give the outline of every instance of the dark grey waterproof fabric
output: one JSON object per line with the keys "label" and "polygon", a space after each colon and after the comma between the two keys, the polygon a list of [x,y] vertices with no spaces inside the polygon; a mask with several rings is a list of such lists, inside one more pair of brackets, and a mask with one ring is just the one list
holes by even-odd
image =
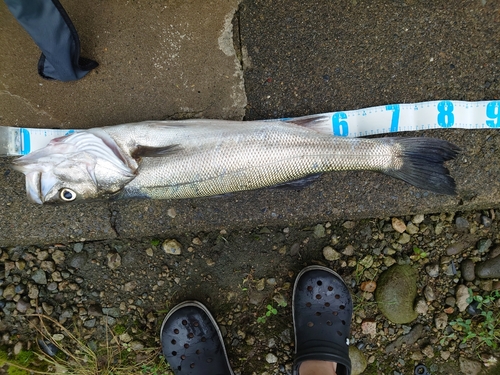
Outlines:
{"label": "dark grey waterproof fabric", "polygon": [[98,66],[98,63],[92,60],[80,57],[80,41],[76,30],[69,17],[58,0],[4,0],[12,14],[29,34],[42,51],[38,64],[38,72],[43,78],[64,81],[70,81],[79,79],[85,76],[89,71]]}

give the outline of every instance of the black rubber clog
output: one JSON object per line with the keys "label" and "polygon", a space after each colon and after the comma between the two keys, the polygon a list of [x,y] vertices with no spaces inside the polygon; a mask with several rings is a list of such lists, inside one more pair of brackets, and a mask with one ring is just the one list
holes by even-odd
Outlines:
{"label": "black rubber clog", "polygon": [[301,362],[309,360],[316,360],[337,362],[337,375],[351,375],[351,364],[349,356],[349,346],[350,327],[352,315],[352,300],[349,290],[340,276],[328,268],[320,266],[310,266],[303,269],[299,274],[295,282],[293,294],[293,319],[295,334],[295,344],[296,356],[293,368],[293,373],[298,375]]}
{"label": "black rubber clog", "polygon": [[160,332],[160,340],[162,344],[163,355],[176,375],[234,375],[228,361],[227,355],[220,330],[211,314],[202,303],[195,301],[185,301],[172,309],[165,318],[162,324]]}

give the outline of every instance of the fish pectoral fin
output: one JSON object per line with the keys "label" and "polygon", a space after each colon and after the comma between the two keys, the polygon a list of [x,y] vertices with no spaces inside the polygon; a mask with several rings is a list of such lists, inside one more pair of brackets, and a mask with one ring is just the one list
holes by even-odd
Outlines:
{"label": "fish pectoral fin", "polygon": [[322,127],[324,122],[329,120],[327,115],[309,115],[311,116],[306,116],[287,119],[285,122],[290,123],[297,125],[319,132],[323,132]]}
{"label": "fish pectoral fin", "polygon": [[271,189],[298,190],[302,189],[310,185],[320,178],[320,176],[323,174],[320,173],[311,175],[308,176],[300,179],[287,182],[275,185],[268,187]]}
{"label": "fish pectoral fin", "polygon": [[142,157],[163,157],[171,155],[176,153],[182,150],[179,144],[170,145],[161,147],[154,147],[138,145],[132,153],[132,157],[135,159]]}

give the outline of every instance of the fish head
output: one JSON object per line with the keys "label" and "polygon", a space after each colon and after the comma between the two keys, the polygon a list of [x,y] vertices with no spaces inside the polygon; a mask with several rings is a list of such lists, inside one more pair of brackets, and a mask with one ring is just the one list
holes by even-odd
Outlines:
{"label": "fish head", "polygon": [[103,199],[117,193],[129,182],[135,177],[136,166],[130,164],[127,157],[123,155],[119,148],[110,137],[104,138],[90,132],[79,132],[52,140],[47,146],[14,160],[13,168],[25,174],[26,178],[26,190],[29,199],[37,204],[75,202],[90,199]]}

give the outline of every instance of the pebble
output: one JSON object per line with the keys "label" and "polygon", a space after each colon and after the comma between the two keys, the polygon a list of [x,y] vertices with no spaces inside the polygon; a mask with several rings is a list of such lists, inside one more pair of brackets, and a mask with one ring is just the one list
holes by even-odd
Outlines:
{"label": "pebble", "polygon": [[300,244],[299,243],[295,243],[291,246],[290,250],[290,254],[291,256],[295,256],[299,254],[300,246]]}
{"label": "pebble", "polygon": [[411,238],[411,236],[407,233],[402,233],[399,239],[398,238],[398,243],[402,244],[406,244],[410,242]]}
{"label": "pebble", "polygon": [[322,238],[326,236],[326,231],[324,226],[320,224],[317,224],[314,228],[314,230],[313,235],[317,238]]}
{"label": "pebble", "polygon": [[117,318],[121,316],[121,312],[119,308],[115,307],[110,307],[108,308],[102,308],[102,313],[105,315],[111,316],[112,317]]}
{"label": "pebble", "polygon": [[147,256],[152,257],[153,257],[154,253],[152,248],[147,248],[146,251],[145,250]]}
{"label": "pebble", "polygon": [[94,318],[90,318],[92,319],[88,319],[84,321],[83,325],[87,328],[92,328],[94,327],[96,323],[96,319]]}
{"label": "pebble", "polygon": [[350,345],[349,348],[349,357],[351,361],[351,375],[358,375],[362,374],[365,370],[368,364],[365,356],[361,350],[359,350],[356,346]]}
{"label": "pebble", "polygon": [[273,353],[268,353],[266,356],[266,362],[271,363],[269,364],[275,363],[279,360],[278,359]]}
{"label": "pebble", "polygon": [[500,278],[500,256],[496,256],[496,257],[476,264],[475,269],[475,274],[480,278]]}
{"label": "pebble", "polygon": [[469,223],[465,218],[458,216],[455,220],[455,224],[458,230],[465,230],[469,228]]}
{"label": "pebble", "polygon": [[465,260],[461,262],[461,267],[462,277],[463,277],[465,281],[473,281],[475,278],[475,263],[470,259],[465,259]]}
{"label": "pebble", "polygon": [[142,342],[138,341],[132,341],[131,343],[130,341],[129,347],[134,351],[139,351],[144,349],[144,344]]}
{"label": "pebble", "polygon": [[10,299],[11,301],[16,294],[15,287],[15,285],[14,284],[10,284],[4,289],[3,294],[3,298],[9,301]]}
{"label": "pebble", "polygon": [[439,276],[439,264],[435,262],[428,264],[425,267],[426,273],[431,277],[435,278]]}
{"label": "pebble", "polygon": [[415,312],[419,314],[424,315],[428,313],[429,307],[424,299],[420,298],[421,299],[418,299],[416,304],[415,305]]}
{"label": "pebble", "polygon": [[477,361],[471,360],[467,358],[461,356],[459,359],[459,363],[460,371],[465,375],[478,375],[481,371],[481,363]]}
{"label": "pebble", "polygon": [[415,223],[409,222],[406,227],[406,232],[412,235],[418,233],[419,231],[419,227],[414,224]]}
{"label": "pebble", "polygon": [[27,311],[30,307],[30,302],[25,300],[22,297],[16,304],[16,310],[20,312],[21,313],[26,313]]}
{"label": "pebble", "polygon": [[430,285],[426,285],[424,288],[423,292],[425,297],[427,301],[431,302],[435,300],[436,300],[436,295],[432,286]]}
{"label": "pebble", "polygon": [[366,281],[362,282],[360,288],[362,291],[371,293],[375,291],[377,285],[375,281],[371,280],[370,281]]}
{"label": "pebble", "polygon": [[85,252],[81,252],[74,255],[73,255],[69,261],[69,266],[78,269],[82,268],[87,262],[87,255]]}
{"label": "pebble", "polygon": [[415,224],[419,224],[423,222],[425,217],[424,216],[423,214],[418,214],[414,216],[411,221]]}
{"label": "pebble", "polygon": [[57,265],[64,263],[66,257],[64,252],[58,249],[56,249],[52,254],[52,259]]}
{"label": "pebble", "polygon": [[19,355],[22,350],[23,346],[22,342],[17,342],[14,347],[13,352],[13,353],[15,356]]}
{"label": "pebble", "polygon": [[429,358],[433,358],[434,356],[434,351],[433,347],[434,346],[428,345],[422,349],[422,353],[427,357]]}
{"label": "pebble", "polygon": [[40,269],[38,269],[32,274],[32,278],[35,283],[44,285],[47,284],[47,280],[46,275],[44,271]]}
{"label": "pebble", "polygon": [[488,238],[489,239],[482,239],[478,241],[477,246],[479,253],[484,253],[490,248],[492,244],[492,240]]}
{"label": "pebble", "polygon": [[167,215],[171,218],[173,219],[174,218],[177,216],[176,210],[173,208],[169,208],[167,211]]}
{"label": "pebble", "polygon": [[112,253],[108,253],[107,256],[107,266],[112,270],[114,270],[120,267],[121,265],[121,257],[119,253],[114,252]]}
{"label": "pebble", "polygon": [[464,312],[467,307],[469,304],[467,301],[468,297],[469,299],[469,295],[468,288],[464,285],[462,284],[458,286],[456,293],[456,304],[459,309],[459,311]]}
{"label": "pebble", "polygon": [[447,255],[456,255],[464,251],[469,245],[468,243],[462,242],[457,242],[450,245],[446,248],[446,251]]}
{"label": "pebble", "polygon": [[346,221],[343,223],[343,227],[347,229],[353,229],[356,224],[354,221]]}
{"label": "pebble", "polygon": [[373,319],[363,319],[361,323],[361,325],[362,333],[366,335],[370,335],[372,338],[376,336],[377,332],[377,325],[375,320]]}
{"label": "pebble", "polygon": [[353,255],[355,250],[354,246],[350,245],[347,245],[342,253],[343,254],[347,256],[351,256]]}
{"label": "pebble", "polygon": [[365,268],[369,268],[373,265],[374,259],[372,255],[368,255],[359,261],[359,264]]}
{"label": "pebble", "polygon": [[447,327],[448,321],[448,316],[446,313],[442,312],[442,313],[437,314],[434,320],[435,324],[435,326],[438,330],[442,330]]}
{"label": "pebble", "polygon": [[323,255],[326,260],[333,261],[340,259],[341,255],[340,253],[335,250],[331,247],[329,246],[327,246],[323,248]]}
{"label": "pebble", "polygon": [[168,239],[170,240],[165,240],[163,244],[162,243],[162,247],[166,254],[175,255],[180,255],[182,251],[181,250],[181,244],[177,241],[174,239]]}
{"label": "pebble", "polygon": [[451,354],[450,351],[444,350],[446,351],[441,351],[440,354],[441,358],[446,361],[447,360],[449,359]]}
{"label": "pebble", "polygon": [[392,221],[391,221],[393,229],[398,232],[401,233],[405,232],[406,228],[406,225],[401,219],[397,218],[392,218]]}
{"label": "pebble", "polygon": [[416,324],[411,330],[408,334],[399,337],[394,341],[386,347],[385,352],[389,353],[399,348],[403,345],[409,347],[415,343],[416,343],[418,339],[422,336],[424,329],[422,324]]}
{"label": "pebble", "polygon": [[74,252],[79,253],[83,250],[84,244],[82,243],[75,243],[73,247]]}

